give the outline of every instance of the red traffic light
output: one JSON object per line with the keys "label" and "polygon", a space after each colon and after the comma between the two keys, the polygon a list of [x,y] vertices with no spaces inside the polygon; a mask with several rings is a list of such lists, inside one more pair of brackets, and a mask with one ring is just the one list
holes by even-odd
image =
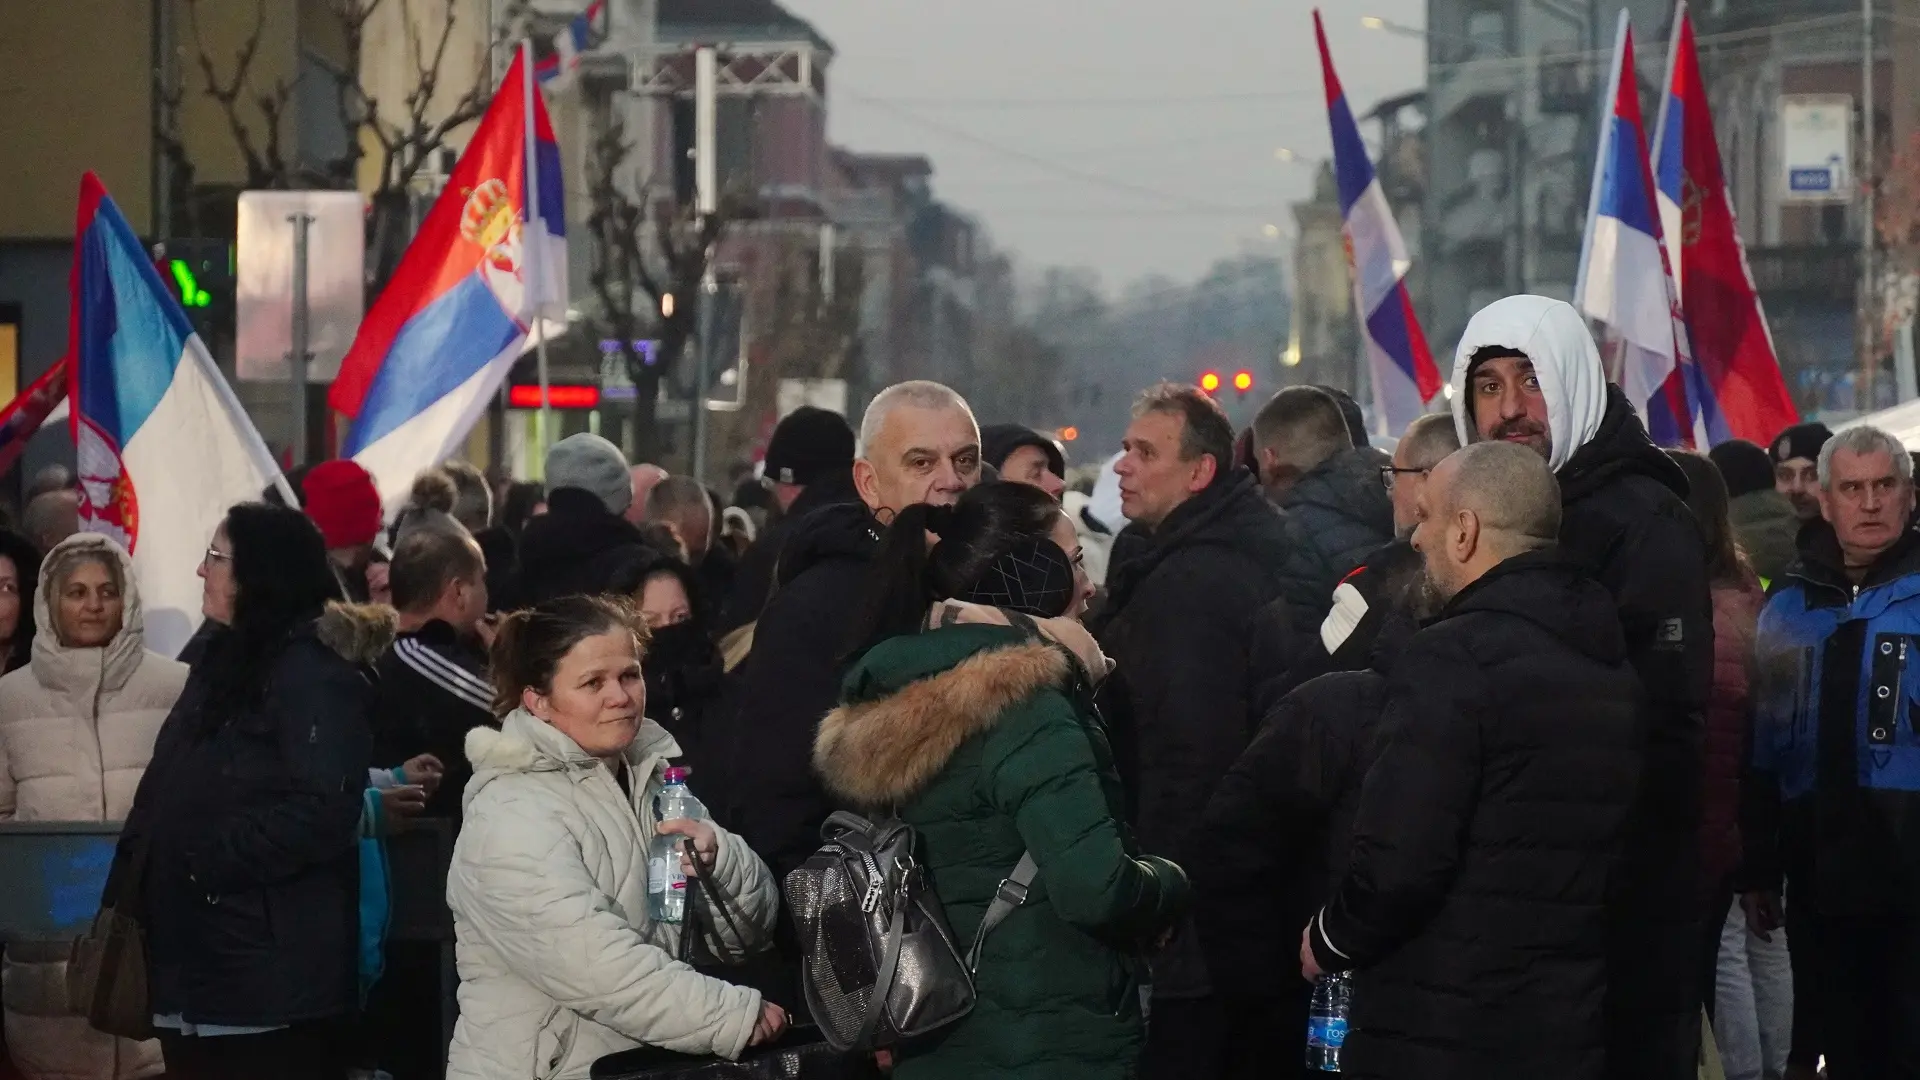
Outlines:
{"label": "red traffic light", "polygon": [[1204,392],[1211,394],[1219,390],[1222,384],[1221,376],[1215,371],[1206,371],[1200,376],[1199,385]]}
{"label": "red traffic light", "polygon": [[1077,426],[1069,425],[1058,430],[1058,436],[1061,441],[1068,442],[1076,441],[1080,435]]}
{"label": "red traffic light", "polygon": [[1236,373],[1233,379],[1233,386],[1236,391],[1242,394],[1246,393],[1252,389],[1254,382],[1252,374],[1248,371],[1243,370]]}
{"label": "red traffic light", "polygon": [[[597,386],[554,384],[549,386],[548,403],[554,409],[596,409],[600,402],[600,391]],[[539,386],[515,384],[509,388],[509,406],[518,409],[538,409],[541,404],[541,395]]]}

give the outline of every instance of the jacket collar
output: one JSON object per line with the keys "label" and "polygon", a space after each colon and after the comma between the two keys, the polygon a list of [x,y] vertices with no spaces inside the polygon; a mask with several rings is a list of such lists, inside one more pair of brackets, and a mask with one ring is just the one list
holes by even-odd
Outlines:
{"label": "jacket collar", "polygon": [[1571,458],[1556,471],[1564,503],[1571,504],[1621,475],[1638,473],[1658,481],[1684,500],[1690,488],[1685,475],[1666,453],[1654,444],[1625,394],[1617,385],[1606,386],[1605,409],[1600,425],[1590,440],[1574,449]]}
{"label": "jacket collar", "polygon": [[[1800,557],[1786,573],[1814,586],[1835,590],[1851,595],[1855,584],[1845,571],[1844,556],[1832,526],[1823,520],[1814,520],[1803,527],[1799,537]],[[1912,521],[1894,544],[1871,565],[1859,584],[1862,589],[1874,587],[1902,577],[1920,573],[1920,531]]]}
{"label": "jacket collar", "polygon": [[1110,570],[1107,597],[1095,622],[1104,623],[1127,605],[1133,592],[1167,556],[1196,543],[1258,542],[1260,537],[1239,526],[1247,524],[1247,515],[1265,515],[1278,520],[1282,512],[1270,504],[1249,472],[1235,468],[1175,509],[1149,536],[1138,554]]}
{"label": "jacket collar", "polygon": [[[30,662],[36,681],[46,689],[69,693],[89,691],[96,687],[107,693],[119,691],[139,668],[144,652],[144,623],[137,578],[129,555],[116,542],[100,534],[78,533],[56,544],[42,563],[34,600],[37,633],[34,639]],[[71,648],[61,645],[51,606],[56,602],[53,573],[75,553],[82,552],[112,559],[118,565],[123,597],[122,630],[102,648]]]}
{"label": "jacket collar", "polygon": [[[478,778],[483,774],[554,772],[588,772],[601,763],[566,735],[523,709],[516,709],[505,718],[498,730],[484,725],[469,731],[464,746]],[[669,733],[651,720],[642,719],[635,739],[622,756],[636,776],[648,776],[665,760],[681,755],[681,749]]]}

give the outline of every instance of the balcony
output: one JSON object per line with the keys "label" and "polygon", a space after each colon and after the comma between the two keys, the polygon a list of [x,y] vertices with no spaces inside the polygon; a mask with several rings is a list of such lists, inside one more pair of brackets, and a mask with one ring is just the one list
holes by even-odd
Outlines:
{"label": "balcony", "polygon": [[1851,307],[1855,300],[1859,270],[1857,249],[1842,245],[1802,245],[1748,249],[1748,259],[1757,289],[1767,304],[1832,305]]}

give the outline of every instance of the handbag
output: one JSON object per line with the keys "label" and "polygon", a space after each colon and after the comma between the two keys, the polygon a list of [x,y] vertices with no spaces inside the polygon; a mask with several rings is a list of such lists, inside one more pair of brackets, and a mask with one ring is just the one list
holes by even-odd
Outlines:
{"label": "handbag", "polygon": [[[689,1055],[647,1045],[596,1059],[590,1071],[591,1080],[878,1080],[880,1073],[868,1057],[841,1054],[833,1050],[813,1027],[795,1025],[771,1044],[751,1048],[736,1062],[709,1055]],[[715,914],[746,954],[771,941],[769,936],[742,917],[737,919],[733,903],[718,884],[700,875],[687,876],[686,918],[674,958],[707,973],[720,959],[697,946],[703,897],[711,930],[720,929],[710,921]],[[690,860],[694,858],[690,839],[681,843]]]}
{"label": "handbag", "polygon": [[69,1009],[86,1017],[93,1028],[104,1033],[137,1040],[154,1038],[144,931],[138,913],[150,850],[145,836],[137,834],[123,842],[116,851],[100,907],[89,930],[71,944],[66,979]]}

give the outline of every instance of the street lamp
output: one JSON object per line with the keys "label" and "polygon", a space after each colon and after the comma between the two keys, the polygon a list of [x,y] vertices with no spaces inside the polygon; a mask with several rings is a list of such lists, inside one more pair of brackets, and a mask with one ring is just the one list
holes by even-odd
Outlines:
{"label": "street lamp", "polygon": [[1474,51],[1485,51],[1504,58],[1512,58],[1512,54],[1505,50],[1469,36],[1439,32],[1398,23],[1376,16],[1367,15],[1360,18],[1361,28],[1427,41],[1451,41],[1471,47]]}

